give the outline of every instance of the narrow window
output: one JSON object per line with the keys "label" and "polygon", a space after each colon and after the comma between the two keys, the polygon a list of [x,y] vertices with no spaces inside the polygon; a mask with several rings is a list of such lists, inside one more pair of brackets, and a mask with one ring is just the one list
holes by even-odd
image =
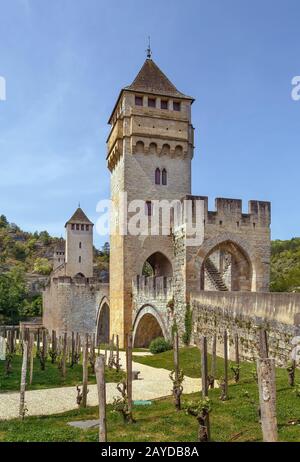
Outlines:
{"label": "narrow window", "polygon": [[80,241],[79,243],[79,247],[81,250],[82,246],[82,243]]}
{"label": "narrow window", "polygon": [[82,223],[81,228],[81,230],[84,231],[84,225]]}
{"label": "narrow window", "polygon": [[79,224],[76,224],[76,230],[79,230]]}
{"label": "narrow window", "polygon": [[219,221],[219,225],[222,226],[223,222],[221,221]]}
{"label": "narrow window", "polygon": [[140,96],[135,96],[135,105],[138,106],[143,106],[143,98]]}
{"label": "narrow window", "polygon": [[155,108],[156,106],[156,102],[155,98],[148,98],[148,107],[152,107]]}
{"label": "narrow window", "polygon": [[239,221],[238,223],[237,221],[237,227],[241,226],[240,225]]}
{"label": "narrow window", "polygon": [[180,103],[181,102],[175,102],[174,100],[173,105],[173,110],[175,111],[179,111],[181,110]]}
{"label": "narrow window", "polygon": [[167,172],[165,168],[162,170],[162,185],[167,185]]}
{"label": "narrow window", "polygon": [[81,256],[79,256],[79,263],[81,263]]}
{"label": "narrow window", "polygon": [[253,223],[253,227],[255,230],[256,223]]}
{"label": "narrow window", "polygon": [[146,201],[145,205],[146,207],[144,208],[146,208],[145,212],[147,216],[151,216],[152,214],[152,205],[151,201]]}
{"label": "narrow window", "polygon": [[75,229],[75,225],[73,223],[71,226],[72,231],[73,230]]}
{"label": "narrow window", "polygon": [[168,100],[161,100],[161,109],[168,109]]}
{"label": "narrow window", "polygon": [[156,168],[155,173],[155,183],[156,185],[160,185],[160,169],[158,168]]}
{"label": "narrow window", "polygon": [[89,225],[86,225],[86,231],[89,231]]}

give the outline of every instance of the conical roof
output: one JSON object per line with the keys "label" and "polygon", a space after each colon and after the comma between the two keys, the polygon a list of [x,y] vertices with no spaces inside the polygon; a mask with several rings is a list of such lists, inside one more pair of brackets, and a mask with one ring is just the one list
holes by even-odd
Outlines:
{"label": "conical roof", "polygon": [[168,96],[182,98],[190,98],[177,90],[177,89],[174,85],[160,69],[152,59],[148,58],[145,61],[142,67],[134,80],[131,85],[125,87],[125,90],[139,91],[142,92],[151,93]]}
{"label": "conical roof", "polygon": [[66,225],[69,224],[74,223],[85,224],[89,224],[93,225],[93,224],[88,218],[81,208],[79,206],[72,216],[66,223]]}

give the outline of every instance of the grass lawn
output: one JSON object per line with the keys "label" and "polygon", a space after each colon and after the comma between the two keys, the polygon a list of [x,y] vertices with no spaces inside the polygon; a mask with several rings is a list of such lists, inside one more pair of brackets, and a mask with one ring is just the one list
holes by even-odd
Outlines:
{"label": "grass lawn", "polygon": [[[176,412],[174,408],[172,398],[154,401],[150,407],[134,407],[134,416],[137,421],[134,425],[124,425],[120,415],[111,412],[111,405],[107,408],[108,432],[108,441],[179,442],[192,442],[197,440],[197,423],[195,418],[187,415],[184,411]],[[256,414],[258,401],[258,394],[257,385],[252,375],[253,365],[248,363],[241,363],[241,380],[239,384],[234,384],[230,373],[231,381],[229,387],[229,401],[223,402],[219,400],[220,390],[209,390],[209,396],[212,402],[211,423],[211,436],[213,441],[261,441],[261,428]],[[66,423],[75,420],[95,419],[99,416],[97,408],[89,408],[82,410],[75,410],[59,415],[40,417],[27,417],[23,423],[18,420],[4,421],[0,422],[0,441],[97,441],[98,435],[98,429],[82,430],[70,427]],[[277,369],[276,373],[277,385],[277,411],[279,438],[282,441],[300,441],[300,424],[291,425],[290,420],[300,419],[300,399],[288,384],[287,373],[284,369]],[[200,376],[200,363],[197,348],[185,348],[180,351],[181,366],[188,376]],[[172,351],[145,358],[138,357],[139,362],[155,362],[157,367],[172,368]],[[184,395],[182,402],[197,401],[200,394]],[[222,375],[223,360],[218,357],[218,376]],[[300,373],[298,369],[296,382],[300,383]],[[245,396],[246,390],[254,404]]]}
{"label": "grass lawn", "polygon": [[[30,386],[27,379],[27,390],[32,390],[68,386],[75,386],[82,382],[82,368],[81,364],[75,365],[71,368],[67,363],[66,372],[66,379],[63,378],[56,364],[52,364],[51,360],[47,360],[45,370],[41,371],[39,359],[34,358],[33,379],[32,385]],[[20,381],[21,373],[22,357],[18,354],[14,356],[12,364],[12,371],[9,376],[5,376],[5,361],[0,361],[0,393],[11,391],[16,391],[20,389]],[[106,382],[117,382],[124,376],[123,372],[118,373],[114,370],[107,369],[106,370]],[[91,384],[96,383],[95,375],[91,373],[91,369],[89,367],[89,383]],[[29,375],[29,370],[26,372],[28,373],[27,378]]]}

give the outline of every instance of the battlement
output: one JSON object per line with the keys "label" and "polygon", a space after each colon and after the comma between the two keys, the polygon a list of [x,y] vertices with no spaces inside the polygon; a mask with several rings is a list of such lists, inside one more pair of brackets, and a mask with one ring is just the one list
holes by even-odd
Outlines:
{"label": "battlement", "polygon": [[151,298],[161,297],[165,297],[169,294],[173,294],[173,277],[157,276],[150,277],[138,275],[132,280],[132,286],[133,294],[139,294],[139,295],[144,293],[151,296]]}
{"label": "battlement", "polygon": [[93,278],[78,277],[74,277],[74,278],[67,276],[60,276],[56,277],[53,277],[52,280],[53,284],[68,284],[73,285],[71,284],[80,285],[88,285],[93,286],[97,284],[98,284],[98,282],[97,278],[91,277]]}
{"label": "battlement", "polygon": [[214,224],[221,225],[230,222],[236,222],[237,226],[241,225],[244,226],[250,226],[254,228],[256,225],[268,228],[271,222],[271,202],[251,200],[248,203],[248,213],[242,213],[242,200],[238,199],[222,198],[215,198],[215,211],[208,211],[208,196],[199,196],[187,195],[181,200],[191,200],[193,204],[192,205],[193,214],[195,213],[196,207],[195,202],[201,199],[204,203],[204,220],[205,224]]}

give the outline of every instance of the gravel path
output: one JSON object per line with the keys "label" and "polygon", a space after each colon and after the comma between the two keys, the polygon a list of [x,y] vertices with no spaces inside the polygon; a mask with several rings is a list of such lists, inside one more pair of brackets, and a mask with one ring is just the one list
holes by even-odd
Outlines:
{"label": "gravel path", "polygon": [[[76,401],[76,387],[66,387],[38,390],[30,391],[26,392],[25,399],[28,410],[28,415],[49,415],[63,412],[77,408]],[[133,369],[140,371],[139,380],[133,382],[133,399],[136,400],[142,399],[149,400],[166,396],[171,395],[172,384],[169,378],[170,370],[154,368],[143,364],[133,362]],[[19,392],[0,394],[0,420],[6,419],[10,419],[18,417],[19,401]],[[183,384],[184,393],[192,393],[201,390],[201,379],[185,377]],[[94,406],[98,404],[97,390],[96,385],[89,385],[88,402],[88,406]],[[116,388],[116,383],[107,383],[107,402],[111,403],[114,397],[120,396]],[[121,360],[121,364],[125,365],[125,353],[120,351]]]}

